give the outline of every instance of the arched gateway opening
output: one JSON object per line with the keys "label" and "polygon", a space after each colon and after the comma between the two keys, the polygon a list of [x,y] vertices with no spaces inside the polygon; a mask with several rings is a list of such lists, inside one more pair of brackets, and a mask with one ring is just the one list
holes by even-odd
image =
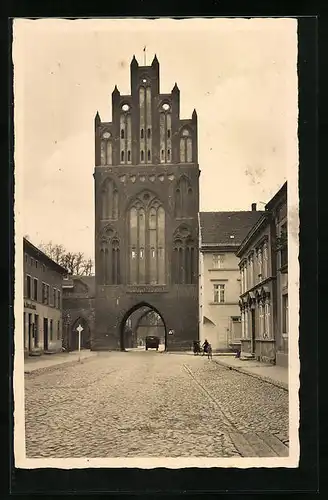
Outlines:
{"label": "arched gateway opening", "polygon": [[90,349],[90,342],[91,334],[89,325],[87,320],[83,317],[79,317],[74,322],[71,329],[69,341],[69,345],[68,347],[70,351],[78,350],[78,333],[77,329],[80,325],[83,329],[81,332],[81,349]]}
{"label": "arched gateway opening", "polygon": [[162,351],[167,349],[167,328],[162,315],[156,308],[146,302],[142,302],[131,308],[123,317],[120,326],[120,349],[123,351],[131,349],[136,350],[146,350],[146,336],[154,336],[159,338],[159,350]]}

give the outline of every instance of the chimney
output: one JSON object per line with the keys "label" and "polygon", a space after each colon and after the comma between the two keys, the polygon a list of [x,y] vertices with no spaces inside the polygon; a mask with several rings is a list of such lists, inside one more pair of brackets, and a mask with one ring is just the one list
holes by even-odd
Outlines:
{"label": "chimney", "polygon": [[257,209],[256,203],[252,203],[251,208],[252,211],[256,211]]}

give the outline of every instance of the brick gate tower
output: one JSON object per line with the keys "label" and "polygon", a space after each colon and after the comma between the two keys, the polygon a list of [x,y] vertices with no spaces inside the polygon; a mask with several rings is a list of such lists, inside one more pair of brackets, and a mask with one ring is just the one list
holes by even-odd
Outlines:
{"label": "brick gate tower", "polygon": [[95,328],[90,347],[95,350],[124,349],[123,329],[128,316],[138,309],[148,306],[160,315],[165,326],[167,350],[190,349],[192,341],[198,338],[198,243],[199,171],[197,149],[197,115],[194,109],[191,119],[180,119],[180,92],[176,83],[170,93],[160,94],[159,65],[156,55],[150,66],[139,66],[134,55],[130,67],[131,95],[121,95],[116,86],[112,94],[112,122],[103,122],[97,112],[95,119],[95,277],[96,283],[95,306]]}

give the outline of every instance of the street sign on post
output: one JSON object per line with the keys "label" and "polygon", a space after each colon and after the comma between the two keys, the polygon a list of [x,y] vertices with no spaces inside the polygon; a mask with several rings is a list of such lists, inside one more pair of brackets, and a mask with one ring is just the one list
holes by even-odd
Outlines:
{"label": "street sign on post", "polygon": [[84,329],[81,325],[80,323],[79,326],[77,328],[78,333],[79,337],[78,338],[78,346],[79,356],[78,361],[80,361],[80,357],[81,341],[81,333]]}

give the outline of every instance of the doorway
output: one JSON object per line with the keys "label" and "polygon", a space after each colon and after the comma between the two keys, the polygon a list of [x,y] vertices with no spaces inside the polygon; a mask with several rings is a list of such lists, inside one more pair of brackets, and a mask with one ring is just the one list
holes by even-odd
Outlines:
{"label": "doorway", "polygon": [[147,336],[152,336],[159,337],[159,351],[165,351],[167,348],[167,330],[165,322],[160,312],[154,307],[147,303],[143,302],[130,309],[124,316],[120,325],[120,348],[123,352],[128,349],[139,350],[145,350],[145,340]]}
{"label": "doorway", "polygon": [[251,309],[251,351],[254,356],[255,354],[255,331],[256,327],[255,314],[255,309]]}
{"label": "doorway", "polygon": [[32,314],[30,313],[28,313],[28,349],[30,353],[34,347],[34,326],[32,322]]}
{"label": "doorway", "polygon": [[35,347],[39,347],[39,315],[35,314],[34,323],[34,343]]}
{"label": "doorway", "polygon": [[48,318],[44,318],[43,321],[43,325],[44,343],[44,351],[47,351],[49,347],[48,330]]}

